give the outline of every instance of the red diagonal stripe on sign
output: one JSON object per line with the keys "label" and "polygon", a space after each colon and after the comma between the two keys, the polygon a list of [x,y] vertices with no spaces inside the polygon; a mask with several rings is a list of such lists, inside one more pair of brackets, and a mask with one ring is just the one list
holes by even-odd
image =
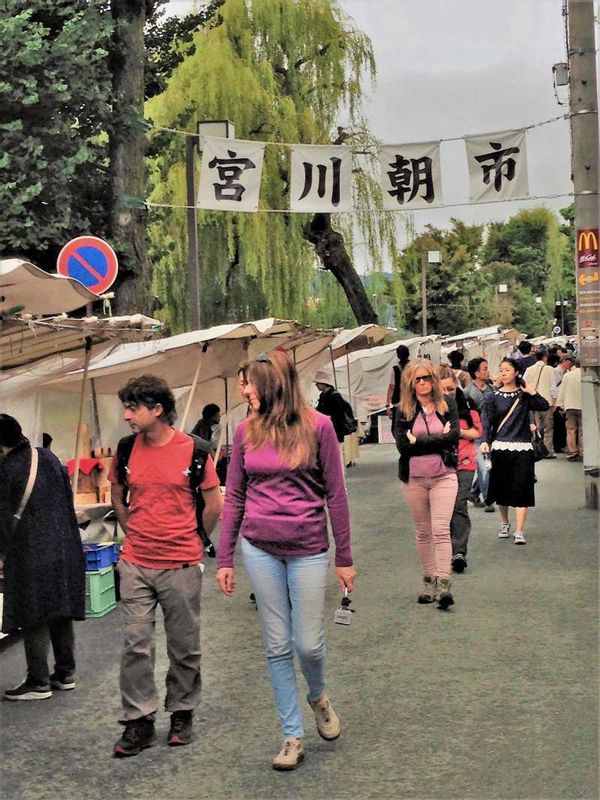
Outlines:
{"label": "red diagonal stripe on sign", "polygon": [[97,272],[92,265],[87,262],[76,250],[71,255],[86,269],[95,277],[98,282],[104,281],[104,277]]}

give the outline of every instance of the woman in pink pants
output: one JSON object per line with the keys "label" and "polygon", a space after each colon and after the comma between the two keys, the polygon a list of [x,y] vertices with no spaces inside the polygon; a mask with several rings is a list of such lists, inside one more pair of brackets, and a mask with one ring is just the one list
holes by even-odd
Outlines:
{"label": "woman in pink pants", "polygon": [[456,402],[451,398],[443,396],[437,369],[429,360],[423,359],[409,363],[403,372],[401,396],[398,409],[395,432],[400,453],[399,472],[405,499],[415,521],[417,551],[422,565],[423,587],[418,597],[418,603],[431,603],[437,600],[439,609],[446,609],[454,603],[450,582],[452,551],[450,524],[457,493],[457,446],[459,439],[459,421]]}

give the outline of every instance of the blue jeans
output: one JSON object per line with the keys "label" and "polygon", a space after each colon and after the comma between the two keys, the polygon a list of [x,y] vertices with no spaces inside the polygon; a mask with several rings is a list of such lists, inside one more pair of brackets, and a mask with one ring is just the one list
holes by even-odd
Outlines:
{"label": "blue jeans", "polygon": [[320,699],[325,692],[325,661],[324,616],[329,557],[327,552],[311,556],[279,557],[261,550],[242,538],[241,543],[245,566],[251,581],[257,604],[257,608],[267,652],[267,658],[271,681],[284,737],[303,737],[303,718],[298,699],[294,667],[294,648],[297,652],[301,668],[308,685],[308,695],[311,701]]}
{"label": "blue jeans", "polygon": [[476,483],[473,488],[477,485],[484,502],[486,502],[489,484],[489,471],[486,467],[486,460],[479,450],[479,446],[483,440],[476,440],[477,452],[477,474]]}

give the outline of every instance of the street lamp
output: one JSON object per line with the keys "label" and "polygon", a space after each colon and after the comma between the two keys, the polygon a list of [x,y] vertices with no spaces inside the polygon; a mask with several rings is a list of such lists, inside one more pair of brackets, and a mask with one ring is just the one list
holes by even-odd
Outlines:
{"label": "street lamp", "polygon": [[189,286],[191,327],[193,331],[201,328],[200,294],[199,289],[200,280],[199,271],[197,211],[196,205],[195,156],[196,150],[202,151],[203,140],[205,136],[212,136],[224,138],[235,138],[235,126],[228,120],[204,120],[197,122],[197,134],[186,136],[186,181],[187,203],[188,257],[188,278]]}
{"label": "street lamp", "polygon": [[440,251],[426,251],[422,253],[421,260],[422,316],[422,335],[427,337],[427,264],[441,264],[441,255]]}

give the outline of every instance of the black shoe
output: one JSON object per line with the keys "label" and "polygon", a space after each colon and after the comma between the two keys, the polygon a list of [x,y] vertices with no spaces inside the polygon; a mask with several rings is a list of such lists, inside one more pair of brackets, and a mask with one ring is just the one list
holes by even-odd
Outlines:
{"label": "black shoe", "polygon": [[192,711],[175,711],[171,716],[171,723],[167,741],[168,746],[174,746],[187,745],[192,741],[193,733]]}
{"label": "black shoe", "polygon": [[546,460],[551,459],[556,459],[557,457],[556,453],[549,453],[545,458]]}
{"label": "black shoe", "polygon": [[463,554],[459,553],[453,557],[452,562],[452,568],[453,572],[458,573],[463,573],[468,566],[466,558]]}
{"label": "black shoe", "polygon": [[125,729],[122,736],[115,744],[113,748],[113,752],[116,757],[125,757],[138,755],[142,749],[152,746],[156,740],[153,720],[146,717],[125,722]]}
{"label": "black shoe", "polygon": [[475,507],[480,508],[484,507],[485,503],[481,500],[479,496],[469,495],[468,494],[468,499]]}
{"label": "black shoe", "polygon": [[27,679],[19,685],[4,692],[4,699],[12,701],[23,701],[49,699],[53,694],[49,685],[37,685],[32,683]]}
{"label": "black shoe", "polygon": [[67,691],[75,689],[76,684],[73,676],[61,675],[57,673],[53,673],[50,677],[50,684],[52,688],[61,691]]}
{"label": "black shoe", "polygon": [[485,512],[489,513],[493,513],[495,512],[495,508],[494,504],[488,504],[490,505],[485,505],[484,510]]}

